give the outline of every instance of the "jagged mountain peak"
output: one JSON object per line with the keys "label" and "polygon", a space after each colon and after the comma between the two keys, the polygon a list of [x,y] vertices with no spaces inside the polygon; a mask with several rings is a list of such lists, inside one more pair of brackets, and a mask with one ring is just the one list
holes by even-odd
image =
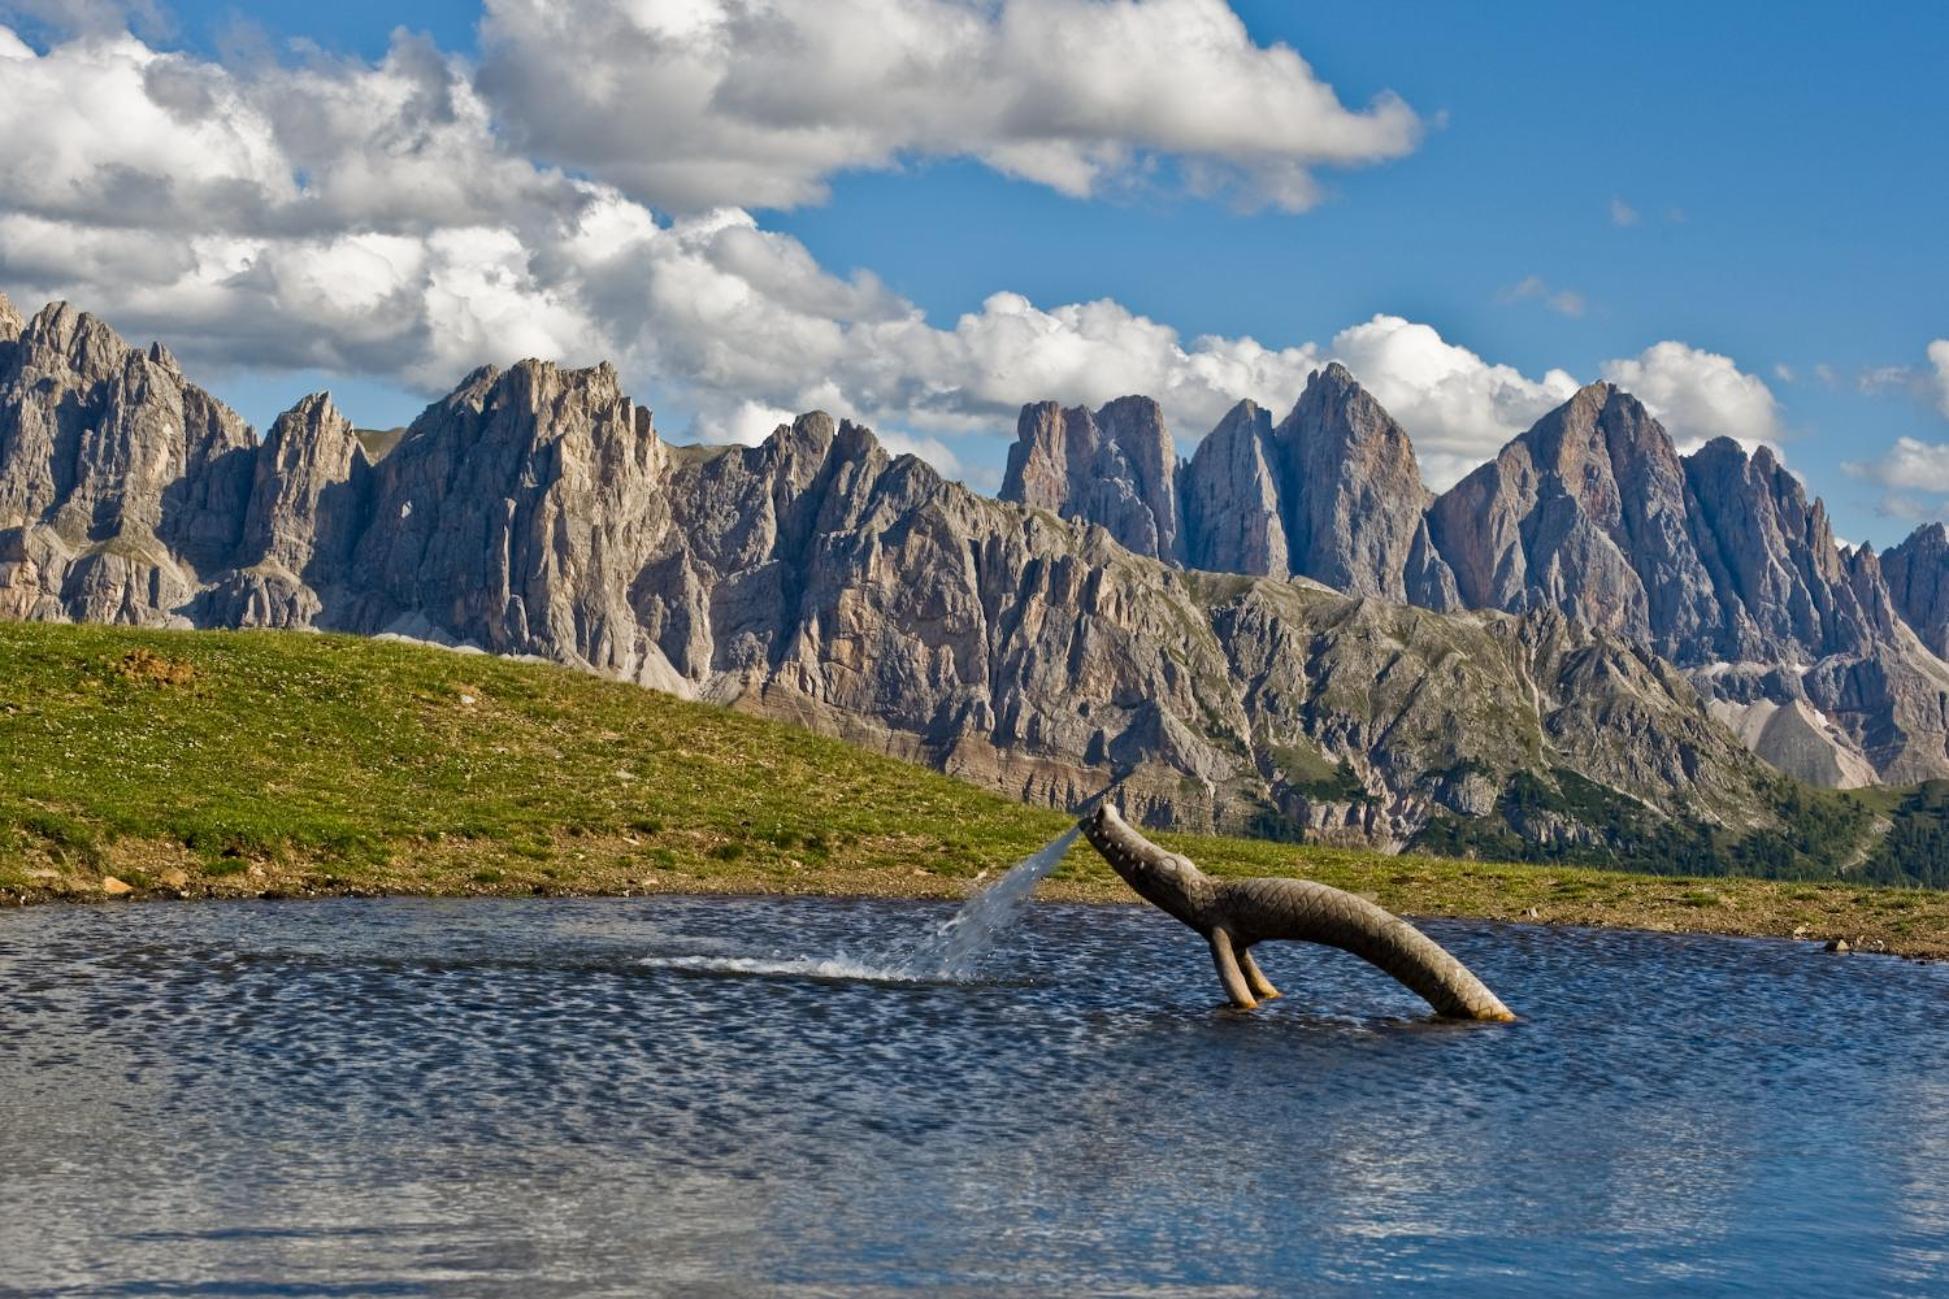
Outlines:
{"label": "jagged mountain peak", "polygon": [[1341,362],[1334,361],[1311,372],[1305,386],[1283,424],[1297,428],[1305,424],[1318,428],[1329,426],[1350,436],[1397,436],[1406,444],[1408,436]]}
{"label": "jagged mountain peak", "polygon": [[1743,463],[1752,458],[1746,447],[1736,439],[1725,435],[1720,435],[1706,441],[1685,458],[1689,460],[1714,461],[1723,459]]}
{"label": "jagged mountain peak", "polygon": [[1200,449],[1214,440],[1237,436],[1240,432],[1269,434],[1272,427],[1271,413],[1250,399],[1242,399],[1234,404],[1200,443]]}
{"label": "jagged mountain peak", "polygon": [[1921,525],[1900,544],[1882,553],[1878,558],[1895,609],[1935,655],[1949,659],[1949,530],[1940,520]]}
{"label": "jagged mountain peak", "polygon": [[[1273,807],[1319,831],[1398,841],[1433,814],[1493,811],[1498,780],[1563,764],[1635,801],[1675,808],[1715,778],[1734,821],[1749,778],[1682,678],[1646,648],[1673,655],[1721,705],[1823,717],[1885,771],[1926,775],[1947,763],[1937,684],[1907,657],[1880,570],[1904,564],[1908,617],[1926,624],[1927,573],[1949,565],[1949,536],[1924,529],[1900,557],[1834,548],[1823,510],[1771,454],[1715,442],[1681,461],[1643,404],[1606,383],[1585,387],[1434,507],[1432,530],[1409,436],[1343,366],[1320,367],[1283,421],[1240,401],[1181,466],[1156,401],[1126,396],[1097,407],[1027,406],[1011,474],[1016,495],[1104,527],[1085,528],[976,496],[911,456],[891,457],[865,426],[808,411],[753,448],[669,449],[609,365],[571,368],[535,360],[474,371],[376,464],[327,393],[309,395],[276,421],[261,448],[157,348],[134,352],[92,317],[57,304],[22,326],[39,366],[32,383],[0,382],[0,615],[392,631],[534,655],[782,714],[1052,802],[1091,792],[1110,763],[1142,768],[1142,803],[1156,816],[1206,823]],[[1461,618],[1401,606],[1463,607],[1442,547],[1458,540],[1502,585]],[[1267,582],[1173,571],[1173,562],[1271,577]],[[1343,769],[1367,791],[1348,804]]]}
{"label": "jagged mountain peak", "polygon": [[1505,447],[1499,461],[1519,447],[1541,465],[1564,472],[1589,462],[1606,466],[1614,476],[1640,466],[1675,477],[1679,458],[1673,438],[1637,397],[1611,383],[1599,381],[1585,386]]}
{"label": "jagged mountain peak", "polygon": [[1170,560],[1182,560],[1177,454],[1160,406],[1148,397],[1128,396],[1109,401],[1093,412],[1084,406],[1064,407],[1053,401],[1023,406],[1004,476],[1002,498],[1101,524],[1120,544],[1134,552]]}
{"label": "jagged mountain peak", "polygon": [[338,408],[329,392],[321,390],[304,396],[275,419],[266,439],[279,435],[288,436],[330,428],[342,427],[349,432],[352,426],[350,421]]}
{"label": "jagged mountain peak", "polygon": [[9,298],[4,293],[0,293],[0,342],[8,342],[17,339],[25,326],[26,322]]}
{"label": "jagged mountain peak", "polygon": [[64,366],[86,379],[97,379],[121,367],[133,351],[124,339],[105,321],[62,300],[47,303],[23,326],[18,339],[25,363]]}
{"label": "jagged mountain peak", "polygon": [[1177,463],[1159,405],[1148,398],[1121,398],[1094,412],[1047,401],[1023,407],[1001,497],[1100,524],[1132,551],[1195,568],[1312,579],[1357,594],[1422,601],[1437,609],[1453,606],[1453,581],[1421,522],[1428,499],[1408,436],[1342,364],[1333,363],[1312,372],[1289,414],[1275,426],[1271,414],[1249,398],[1233,405],[1185,464]]}

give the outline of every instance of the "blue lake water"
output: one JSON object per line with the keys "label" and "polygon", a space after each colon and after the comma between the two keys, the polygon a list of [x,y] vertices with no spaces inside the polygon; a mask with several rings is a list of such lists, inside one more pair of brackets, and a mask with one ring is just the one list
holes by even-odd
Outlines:
{"label": "blue lake water", "polygon": [[1197,938],[1149,909],[1034,905],[983,960],[972,983],[870,979],[878,956],[938,924],[952,909],[922,903],[661,898],[596,901],[371,901],[52,907],[0,913],[0,1295],[433,1296],[923,1293],[1254,1294],[1949,1293],[1949,969],[1774,943],[1458,923],[1429,925],[1525,1018],[1512,1027],[1429,1023],[1418,1000],[1349,956],[1290,944],[1259,949],[1286,998],[1247,1018],[1227,1013]]}

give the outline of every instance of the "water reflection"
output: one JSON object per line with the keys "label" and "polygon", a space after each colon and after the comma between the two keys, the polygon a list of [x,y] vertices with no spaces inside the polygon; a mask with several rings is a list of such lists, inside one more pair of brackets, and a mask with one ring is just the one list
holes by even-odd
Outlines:
{"label": "water reflection", "polygon": [[0,1203],[33,1208],[0,1214],[0,1294],[520,1295],[1076,1289],[1126,1293],[1602,1293],[1633,1285],[1708,1293],[1824,1288],[1926,1294],[1948,1286],[1949,1032],[1944,968],[1821,956],[1784,944],[1443,924],[1432,929],[1526,1016],[1514,1027],[1429,1024],[1413,996],[1343,954],[1292,946],[1267,952],[1268,972],[1290,995],[1251,1018],[1225,1014],[1203,949],[1170,920],[1138,909],[1034,908],[969,984],[854,978],[890,935],[927,932],[948,910],[914,903],[657,899],[601,902],[367,902],[34,910],[0,917]]}

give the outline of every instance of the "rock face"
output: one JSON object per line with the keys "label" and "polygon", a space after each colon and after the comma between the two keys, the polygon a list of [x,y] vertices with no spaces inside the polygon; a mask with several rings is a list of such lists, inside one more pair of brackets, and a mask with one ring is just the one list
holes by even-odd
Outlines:
{"label": "rock face", "polygon": [[1178,460],[1160,408],[1147,397],[1127,397],[1112,401],[1093,413],[1082,407],[1063,409],[1052,401],[1023,407],[1018,423],[1018,441],[1011,447],[1001,498],[1102,524],[1119,544],[1135,553],[1175,561],[1182,560],[1177,482]]}
{"label": "rock face", "polygon": [[[1339,590],[1445,610],[1558,611],[1650,650],[1693,673],[1697,688],[1728,706],[1724,719],[1793,774],[1826,785],[1856,785],[1868,770],[1895,782],[1949,776],[1949,547],[1940,528],[1924,531],[1883,558],[1837,547],[1824,510],[1766,447],[1751,453],[1725,438],[1681,458],[1667,433],[1638,400],[1605,383],[1586,387],[1437,500],[1428,500],[1407,434],[1337,363],[1314,374],[1291,413],[1277,425],[1261,406],[1239,402],[1178,471],[1176,548],[1161,544],[1162,495],[1123,458],[1103,450],[1102,418],[1049,406],[1026,408],[1003,496],[1103,526],[1131,549],[1197,570],[1316,580]],[[1147,421],[1145,446],[1169,446],[1159,421]]]}
{"label": "rock face", "polygon": [[[1281,508],[1291,549],[1291,571],[1356,595],[1373,595],[1446,609],[1454,604],[1455,587],[1441,560],[1432,552],[1423,515],[1429,502],[1411,444],[1404,430],[1335,362],[1312,376],[1297,405],[1271,435],[1283,461]],[[1418,590],[1409,590],[1411,570]]]}
{"label": "rock face", "polygon": [[1896,610],[1934,654],[1949,658],[1949,530],[1939,521],[1919,528],[1899,546],[1883,553],[1879,560]]}
{"label": "rock face", "polygon": [[1646,645],[1679,665],[1801,661],[1863,651],[1894,636],[1895,615],[1873,556],[1846,556],[1835,543],[1824,510],[1765,446],[1752,453],[1724,437],[1681,459],[1665,431],[1635,399],[1605,383],[1584,389],[1435,502],[1429,515],[1434,541],[1453,568],[1464,604],[1517,611],[1550,606]]}
{"label": "rock face", "polygon": [[304,627],[323,620],[326,605],[344,598],[352,582],[350,547],[368,519],[372,477],[369,463],[351,425],[324,394],[314,394],[277,419],[256,457],[249,500],[231,570],[201,596],[194,620],[224,626]]}
{"label": "rock face", "polygon": [[1286,575],[1292,572],[1291,550],[1282,518],[1279,461],[1272,448],[1272,422],[1269,413],[1250,401],[1240,401],[1207,436],[1183,471],[1182,490],[1189,565],[1206,571]]}
{"label": "rock face", "polygon": [[1693,535],[1723,612],[1711,645],[1676,645],[1680,658],[1701,659],[1709,648],[1724,660],[1763,660],[1857,652],[1893,635],[1895,616],[1873,554],[1845,555],[1835,542],[1822,501],[1809,501],[1800,483],[1780,465],[1771,450],[1763,446],[1749,456],[1736,442],[1720,437],[1684,460]]}
{"label": "rock face", "polygon": [[1823,511],[1770,454],[1719,441],[1684,459],[1639,403],[1603,384],[1586,389],[1430,507],[1404,433],[1338,366],[1316,374],[1285,421],[1241,403],[1181,468],[1154,403],[1126,398],[1094,412],[1035,406],[1025,412],[1004,503],[981,498],[910,457],[890,457],[868,430],[811,413],[752,448],[669,447],[607,366],[572,371],[536,361],[473,373],[374,461],[360,432],[321,394],[280,416],[261,445],[237,417],[190,383],[162,348],[131,349],[100,321],[58,303],[26,321],[0,310],[0,616],[171,625],[306,627],[397,634],[556,661],[805,723],[1036,801],[1070,805],[1117,778],[1150,822],[1397,845],[1473,818],[1492,819],[1525,842],[1579,850],[1704,824],[1741,835],[1777,821],[1776,779],[1739,741],[1807,781],[1838,785],[1949,774],[1949,670],[1911,626],[1942,641],[1944,535],[1926,530],[1886,557],[1835,546]]}
{"label": "rock face", "polygon": [[1879,776],[1853,739],[1802,698],[1782,705],[1763,698],[1744,704],[1714,698],[1709,705],[1710,714],[1734,732],[1755,754],[1790,776],[1816,787],[1849,789],[1876,784]]}
{"label": "rock face", "polygon": [[1556,608],[1666,654],[1708,638],[1720,618],[1711,583],[1687,529],[1685,473],[1669,439],[1638,401],[1605,383],[1588,386],[1437,500],[1430,515],[1433,538],[1453,569],[1461,598],[1467,606],[1509,609]]}
{"label": "rock face", "polygon": [[[310,397],[278,420],[260,448],[237,418],[190,385],[161,350],[134,351],[92,318],[56,306],[2,345],[0,598],[11,616],[384,632],[545,658],[804,723],[1042,803],[1071,804],[1122,777],[1132,806],[1154,823],[1293,834],[1397,846],[1447,819],[1501,813],[1517,783],[1533,791],[1508,820],[1541,842],[1602,843],[1618,813],[1746,830],[1773,820],[1772,775],[1708,716],[1690,684],[1640,647],[1555,610],[1445,614],[1293,579],[1195,573],[1119,545],[1107,528],[977,496],[911,457],[891,457],[866,429],[809,413],[756,447],[669,447],[607,366],[573,371],[538,362],[478,371],[424,413],[376,464],[327,398]],[[1429,551],[1417,493],[1397,512],[1380,499],[1403,468],[1395,429],[1341,376],[1326,374],[1278,431],[1250,408],[1236,413],[1239,455],[1264,467],[1261,513],[1238,541],[1362,570],[1391,591],[1411,564],[1446,573]],[[1148,404],[1120,402],[1093,413],[1039,410],[1011,478],[1019,495],[1114,503],[1160,554],[1178,545],[1161,424]],[[1538,813],[1533,789],[1580,781],[1617,803],[1595,820],[1584,794]],[[1130,494],[1093,492],[1078,476],[1101,464],[1129,474]],[[1280,485],[1279,472],[1323,489],[1310,503]]]}
{"label": "rock face", "polygon": [[61,303],[43,309],[0,349],[0,590],[0,610],[17,615],[142,623],[178,623],[203,571],[222,565],[234,549],[243,523],[253,470],[255,437],[235,414],[186,381],[171,356],[158,344],[145,351],[128,347],[101,321]]}
{"label": "rock face", "polygon": [[[1097,413],[1062,411],[1051,403],[1024,408],[1001,497],[1103,525],[1125,548],[1193,568],[1281,577],[1301,575],[1355,595],[1374,595],[1440,609],[1457,608],[1455,582],[1427,532],[1424,516],[1428,500],[1408,435],[1337,362],[1314,374],[1291,413],[1276,426],[1257,404],[1241,401],[1202,442],[1188,465],[1178,467],[1156,405],[1127,397]],[[1124,413],[1115,445],[1099,429],[1111,428],[1111,412]]]}
{"label": "rock face", "polygon": [[1823,508],[1764,446],[1752,454],[1724,437],[1681,459],[1661,426],[1629,395],[1602,383],[1585,388],[1434,503],[1429,515],[1433,537],[1453,568],[1464,604],[1516,611],[1552,607],[1633,641],[1692,671],[1698,688],[1741,709],[1765,702],[1765,718],[1804,707],[1822,720],[1816,725],[1776,720],[1757,730],[1727,715],[1750,740],[1778,756],[1792,773],[1830,784],[1857,784],[1865,762],[1884,779],[1903,782],[1949,775],[1949,669],[1901,623],[1875,555],[1838,548]]}
{"label": "rock face", "polygon": [[352,552],[361,590],[338,620],[348,631],[392,632],[472,643],[495,653],[532,654],[651,684],[668,684],[668,667],[634,617],[632,588],[653,540],[670,525],[667,497],[659,490],[669,451],[652,431],[650,413],[622,394],[613,367],[571,371],[529,360],[505,372],[483,367],[415,421],[400,444],[374,468],[369,524]]}

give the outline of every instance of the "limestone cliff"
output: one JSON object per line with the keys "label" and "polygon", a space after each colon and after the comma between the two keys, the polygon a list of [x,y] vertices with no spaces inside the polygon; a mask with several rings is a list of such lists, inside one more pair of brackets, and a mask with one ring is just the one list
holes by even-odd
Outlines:
{"label": "limestone cliff", "polygon": [[1934,654],[1949,658],[1949,529],[1939,522],[1920,527],[1898,546],[1882,553],[1880,561],[1894,606]]}
{"label": "limestone cliff", "polygon": [[252,432],[234,413],[188,382],[160,344],[141,351],[125,344],[105,323],[64,303],[43,308],[0,352],[0,611],[11,615],[136,623],[180,623],[204,573],[222,566],[235,549],[243,525],[257,450]]}
{"label": "limestone cliff", "polygon": [[1177,491],[1178,459],[1159,406],[1147,397],[1127,397],[1112,401],[1093,413],[1082,406],[1065,410],[1052,401],[1024,407],[1018,422],[1018,440],[1010,450],[1001,498],[1100,523],[1124,547],[1136,553],[1171,560],[1183,559]]}
{"label": "limestone cliff", "polygon": [[[1553,613],[1446,615],[1285,579],[1195,574],[1123,547],[1104,527],[978,496],[911,457],[890,456],[867,429],[809,413],[756,447],[669,447],[607,366],[573,371],[538,362],[478,371],[424,413],[377,463],[326,396],[308,397],[278,420],[260,448],[238,419],[188,383],[160,349],[131,350],[95,319],[56,306],[24,326],[0,388],[0,499],[9,513],[3,590],[13,616],[391,633],[540,657],[798,721],[1037,801],[1069,805],[1122,778],[1134,806],[1154,823],[1291,833],[1400,846],[1435,819],[1489,811],[1514,778],[1574,769],[1654,816],[1743,828],[1769,820],[1768,775],[1706,714],[1686,683],[1628,644]],[[1287,423],[1280,455],[1333,483],[1325,504],[1299,509],[1272,488],[1264,535],[1297,537],[1303,554],[1400,571],[1420,544],[1417,494],[1401,514],[1361,509],[1362,493],[1384,492],[1394,436],[1340,375],[1325,376]],[[1022,492],[1072,502],[1101,463],[1137,475],[1128,518],[1163,551],[1175,544],[1162,440],[1153,407],[1124,401],[1096,413],[1040,409],[1016,474]],[[1257,440],[1266,423],[1248,409],[1239,420]]]}
{"label": "limestone cliff", "polygon": [[1189,463],[1179,467],[1160,413],[1147,399],[1124,398],[1095,413],[1062,410],[1051,402],[1024,408],[1001,497],[1103,525],[1126,549],[1193,568],[1283,577],[1302,576],[1357,595],[1375,595],[1441,609],[1458,607],[1453,579],[1427,532],[1424,516],[1428,500],[1408,434],[1335,362],[1314,373],[1289,415],[1277,424],[1255,403],[1241,401],[1200,444]]}
{"label": "limestone cliff", "polygon": [[[1516,611],[1552,607],[1645,646],[1692,673],[1698,688],[1742,711],[1763,703],[1767,720],[1788,711],[1821,719],[1817,726],[1747,725],[1744,712],[1726,718],[1785,770],[1829,784],[1857,784],[1864,765],[1893,783],[1949,776],[1949,670],[1899,618],[1876,556],[1840,549],[1823,509],[1765,446],[1751,453],[1725,437],[1681,458],[1664,430],[1636,400],[1606,384],[1588,386],[1436,501],[1429,515],[1434,540],[1454,570],[1464,604]],[[1814,757],[1810,747],[1826,744],[1832,752]]]}

